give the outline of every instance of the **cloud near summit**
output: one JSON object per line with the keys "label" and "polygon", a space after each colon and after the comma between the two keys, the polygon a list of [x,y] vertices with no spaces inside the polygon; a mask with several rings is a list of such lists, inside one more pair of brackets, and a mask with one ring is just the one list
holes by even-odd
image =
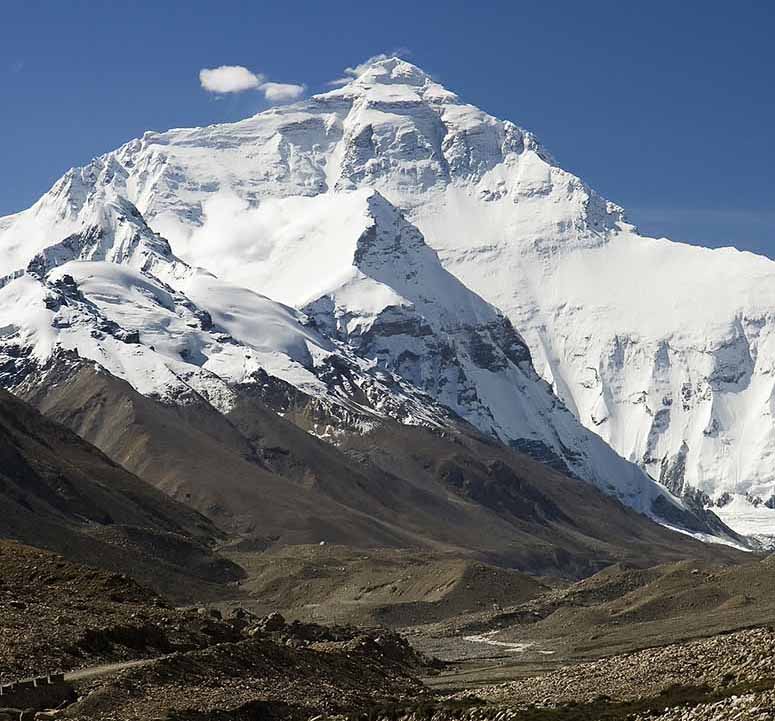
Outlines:
{"label": "cloud near summit", "polygon": [[205,68],[200,70],[199,75],[201,85],[206,91],[219,94],[236,93],[257,89],[263,82],[263,76],[255,74],[243,66],[233,66],[224,65],[211,69]]}
{"label": "cloud near summit", "polygon": [[268,82],[261,85],[259,89],[263,92],[268,101],[274,103],[290,101],[298,99],[305,92],[305,85]]}
{"label": "cloud near summit", "polygon": [[302,96],[306,88],[303,84],[280,83],[267,81],[262,74],[255,73],[243,66],[235,66],[224,65],[214,68],[204,68],[200,70],[199,77],[201,86],[205,91],[216,94],[231,94],[257,90],[263,93],[266,100],[273,104],[296,100]]}
{"label": "cloud near summit", "polygon": [[389,53],[379,53],[371,56],[361,63],[345,68],[343,76],[327,82],[326,85],[330,87],[339,87],[347,84],[365,72],[373,63],[393,57],[397,57],[406,59],[412,56],[412,52],[406,48],[402,47],[396,49]]}

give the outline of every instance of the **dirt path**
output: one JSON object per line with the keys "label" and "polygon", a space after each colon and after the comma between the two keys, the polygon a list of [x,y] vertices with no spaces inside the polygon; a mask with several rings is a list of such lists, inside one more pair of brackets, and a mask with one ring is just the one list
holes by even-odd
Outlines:
{"label": "dirt path", "polygon": [[[473,643],[480,643],[507,649],[510,653],[523,653],[535,645],[531,642],[503,642],[490,638],[498,632],[498,630],[475,635],[464,636],[462,640]],[[554,653],[552,652],[542,652],[545,653]]]}
{"label": "dirt path", "polygon": [[161,656],[148,659],[144,659],[93,666],[71,672],[65,674],[65,681],[79,681],[88,679],[112,674],[126,669],[144,666],[167,656]]}

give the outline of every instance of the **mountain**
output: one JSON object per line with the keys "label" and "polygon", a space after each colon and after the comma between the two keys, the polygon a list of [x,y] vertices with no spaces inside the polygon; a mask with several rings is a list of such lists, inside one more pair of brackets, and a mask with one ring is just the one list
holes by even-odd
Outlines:
{"label": "mountain", "polygon": [[[593,481],[646,514],[661,494],[635,467],[624,462],[593,434],[584,431],[532,369],[529,349],[508,320],[444,269],[417,229],[381,195],[369,190],[340,193],[326,204],[327,214],[353,217],[359,208],[362,224],[349,220],[346,229],[321,236],[315,250],[327,259],[327,265],[309,262],[306,238],[285,236],[264,240],[282,260],[283,273],[278,274],[269,263],[257,268],[256,283],[266,287],[273,296],[301,308],[327,336],[351,347],[361,357],[375,360],[380,367],[411,383],[483,432],[574,475]],[[346,206],[337,213],[336,202]]]}
{"label": "mountain", "polygon": [[[0,289],[0,357],[7,361],[0,369],[1,384],[14,389],[34,369],[61,350],[75,350],[131,384],[142,393],[169,402],[183,403],[200,396],[217,409],[224,412],[234,400],[229,386],[267,373],[319,398],[342,414],[390,415],[404,421],[443,424],[450,414],[412,387],[375,369],[373,363],[357,357],[314,330],[301,313],[247,290],[222,281],[203,270],[189,266],[173,254],[167,242],[148,227],[136,208],[107,189],[92,194],[87,208],[82,210],[80,230],[42,249],[29,262],[24,272],[10,275]],[[349,384],[356,384],[366,406],[353,399],[353,392],[338,387],[346,370]],[[61,232],[58,222],[53,224],[52,235]]]}
{"label": "mountain", "polygon": [[204,596],[220,593],[222,584],[239,579],[241,569],[215,555],[210,547],[224,535],[202,515],[175,501],[130,473],[71,431],[45,417],[16,397],[0,389],[0,537],[10,538],[56,551],[71,559],[130,574],[179,599],[191,599],[196,593]]}
{"label": "mountain", "polygon": [[[649,479],[656,465],[619,445],[611,393],[598,395],[595,424],[586,418],[554,360],[561,345],[576,363],[595,362],[588,343],[558,339],[542,308],[562,295],[536,268],[553,278],[562,259],[613,246],[613,239],[628,232],[620,211],[553,164],[532,135],[467,105],[408,62],[390,59],[374,62],[346,87],[233,124],[147,134],[81,169],[71,170],[31,209],[0,220],[0,383],[18,393],[35,394],[28,381],[63,350],[75,351],[150,398],[184,407],[201,403],[226,416],[238,405],[244,385],[284,387],[273,408],[287,414],[287,395],[301,394],[303,411],[290,416],[306,430],[340,444],[348,433],[365,433],[391,420],[438,429],[453,427],[462,419],[486,434],[601,488],[639,511],[694,532],[727,533],[700,508],[711,497],[695,493],[690,469],[693,447],[659,456],[663,487]],[[572,332],[596,338],[595,311],[572,322]],[[651,424],[671,426],[670,411]],[[655,433],[654,453],[661,453],[663,436]],[[644,408],[657,419],[647,392]],[[620,458],[604,440],[630,460]]]}

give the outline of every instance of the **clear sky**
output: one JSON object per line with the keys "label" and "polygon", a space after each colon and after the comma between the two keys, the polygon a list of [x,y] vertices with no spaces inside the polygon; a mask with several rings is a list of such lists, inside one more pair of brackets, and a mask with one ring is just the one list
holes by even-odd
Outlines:
{"label": "clear sky", "polygon": [[22,209],[36,200],[64,171],[149,130],[241,119],[267,106],[260,92],[218,97],[201,90],[198,70],[226,64],[245,66],[274,82],[303,84],[314,93],[349,67],[377,53],[397,51],[474,105],[534,131],[564,167],[580,175],[605,196],[624,206],[632,220],[649,233],[715,246],[732,245],[775,256],[775,2],[747,0],[533,1],[382,0],[343,2],[233,0],[174,2],[53,0],[49,2],[3,0],[0,13],[0,215]]}

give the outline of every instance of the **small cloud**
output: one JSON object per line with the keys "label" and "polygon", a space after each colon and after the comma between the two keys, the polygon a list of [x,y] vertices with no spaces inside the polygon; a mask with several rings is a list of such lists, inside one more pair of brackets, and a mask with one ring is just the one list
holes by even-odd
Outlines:
{"label": "small cloud", "polygon": [[352,81],[352,76],[347,76],[328,81],[325,85],[329,87],[340,87],[345,85]]}
{"label": "small cloud", "polygon": [[387,59],[392,56],[385,53],[379,53],[369,58],[364,62],[352,67],[345,68],[345,73],[352,77],[358,77],[374,63]]}
{"label": "small cloud", "polygon": [[200,70],[199,77],[202,88],[209,92],[221,94],[230,93],[238,93],[257,89],[262,85],[264,77],[254,73],[242,66],[230,66],[224,65],[216,68]]}
{"label": "small cloud", "polygon": [[301,97],[306,89],[304,85],[271,82],[267,82],[260,85],[259,89],[263,92],[267,101],[271,103],[280,103],[294,101]]}
{"label": "small cloud", "polygon": [[11,64],[10,68],[11,72],[16,73],[20,73],[24,69],[25,63],[22,59],[18,59]]}
{"label": "small cloud", "polygon": [[302,96],[306,89],[303,84],[281,83],[267,81],[264,75],[253,72],[243,66],[230,66],[225,65],[215,68],[200,70],[199,76],[201,85],[204,90],[221,95],[229,93],[239,93],[249,91],[261,91],[268,103],[276,104],[293,101]]}

